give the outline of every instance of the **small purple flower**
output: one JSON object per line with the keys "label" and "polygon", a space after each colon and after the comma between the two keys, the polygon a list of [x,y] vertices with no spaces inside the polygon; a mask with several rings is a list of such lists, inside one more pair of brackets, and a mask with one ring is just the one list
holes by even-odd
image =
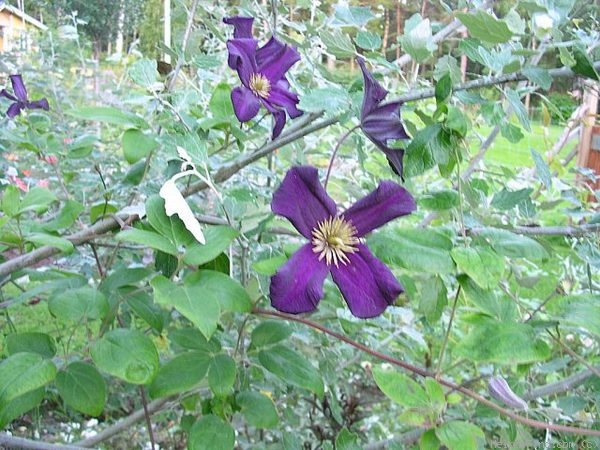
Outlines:
{"label": "small purple flower", "polygon": [[392,169],[396,174],[403,178],[403,160],[404,151],[400,149],[393,149],[387,145],[388,140],[393,139],[409,139],[400,118],[400,107],[402,102],[398,101],[381,104],[389,92],[379,84],[379,83],[367,69],[363,58],[357,58],[357,61],[362,71],[364,80],[364,94],[361,112],[361,128],[367,137],[385,154]]}
{"label": "small purple flower", "polygon": [[251,120],[258,114],[261,104],[272,114],[275,120],[272,135],[273,140],[279,136],[286,122],[286,111],[292,119],[300,116],[303,112],[296,108],[299,100],[296,94],[290,91],[290,85],[285,76],[290,67],[301,59],[296,49],[282,43],[273,37],[263,46],[258,49],[258,43],[252,36],[252,24],[254,19],[250,17],[231,17],[224,19],[224,22],[234,26],[234,38],[227,41],[227,47],[229,52],[228,65],[238,73],[242,86],[233,89],[231,96],[236,116],[242,123]]}
{"label": "small purple flower", "polygon": [[10,94],[4,88],[0,92],[0,97],[4,97],[14,102],[8,109],[6,114],[11,118],[16,117],[24,108],[29,109],[40,109],[49,110],[49,106],[48,102],[45,98],[40,100],[33,101],[29,101],[27,91],[20,75],[10,75],[13,91],[15,95]]}
{"label": "small purple flower", "polygon": [[415,201],[408,191],[392,181],[382,181],[377,189],[358,201],[343,213],[338,215],[336,203],[328,195],[319,180],[317,169],[310,166],[298,166],[289,170],[280,186],[274,194],[271,207],[273,212],[288,219],[301,234],[310,241],[299,249],[278,271],[271,279],[270,294],[272,306],[281,311],[294,314],[314,311],[323,295],[323,283],[329,272],[339,288],[353,315],[360,318],[374,317],[382,313],[404,290],[387,266],[373,255],[365,244],[363,236],[375,229],[398,217],[409,214],[416,209]]}
{"label": "small purple flower", "polygon": [[502,376],[496,376],[489,379],[488,391],[492,397],[500,401],[513,408],[521,410],[527,410],[528,406],[525,401],[514,393],[506,381]]}

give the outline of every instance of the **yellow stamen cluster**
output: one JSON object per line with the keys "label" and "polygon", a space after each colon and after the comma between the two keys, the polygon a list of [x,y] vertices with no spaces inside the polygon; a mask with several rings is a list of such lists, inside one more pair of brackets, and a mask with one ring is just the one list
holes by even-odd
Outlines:
{"label": "yellow stamen cluster", "polygon": [[249,87],[252,92],[256,95],[263,98],[268,98],[271,89],[271,85],[269,80],[263,75],[258,73],[255,73],[251,75],[249,82]]}
{"label": "yellow stamen cluster", "polygon": [[349,261],[347,255],[358,251],[357,245],[363,241],[356,236],[357,231],[351,222],[345,220],[343,216],[338,217],[331,217],[317,224],[317,227],[312,230],[312,236],[313,252],[319,254],[319,262],[324,258],[328,267],[333,262],[337,268],[340,261],[345,266]]}

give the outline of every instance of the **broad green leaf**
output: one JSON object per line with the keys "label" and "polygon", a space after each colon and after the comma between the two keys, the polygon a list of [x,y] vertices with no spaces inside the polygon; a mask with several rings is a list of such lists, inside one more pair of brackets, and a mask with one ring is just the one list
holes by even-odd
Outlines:
{"label": "broad green leaf", "polygon": [[513,233],[507,230],[491,228],[487,228],[477,232],[475,239],[476,242],[483,241],[490,245],[497,254],[513,258],[526,258],[532,260],[536,260],[548,258],[549,254],[543,246],[531,238]]}
{"label": "broad green leaf", "polygon": [[275,344],[288,338],[293,332],[290,326],[280,321],[268,320],[262,322],[252,331],[251,338],[251,346],[257,348],[264,347]]}
{"label": "broad green leaf", "polygon": [[518,323],[509,323],[487,322],[476,326],[457,344],[454,351],[455,355],[464,357],[476,362],[494,362],[500,364],[522,364],[542,361],[550,357],[551,353],[549,346],[542,340],[537,337],[535,329],[528,324]]}
{"label": "broad green leaf", "polygon": [[458,272],[466,274],[474,280],[478,285],[484,289],[494,288],[500,280],[504,272],[504,261],[503,257],[484,247],[455,247],[451,252],[452,259],[456,262]]}
{"label": "broad green leaf", "polygon": [[403,50],[411,56],[418,62],[424,62],[437,47],[432,38],[432,31],[429,19],[423,19],[421,15],[417,13],[410,17],[404,24],[404,35],[398,38]]}
{"label": "broad green leaf", "polygon": [[145,204],[145,207],[148,221],[153,228],[161,235],[170,241],[174,248],[184,247],[187,248],[196,244],[197,242],[193,235],[188,230],[183,222],[177,215],[167,216],[165,208],[165,203],[164,199],[156,195],[149,197]]}
{"label": "broad green leaf", "polygon": [[529,67],[524,67],[521,71],[532,83],[536,84],[543,89],[546,90],[550,89],[553,80],[548,70],[540,67],[532,66],[527,66]]}
{"label": "broad green leaf", "polygon": [[438,80],[435,86],[435,97],[437,105],[440,106],[440,104],[444,103],[448,100],[452,93],[452,80],[449,74],[445,74],[440,80]]}
{"label": "broad green leaf", "polygon": [[440,384],[433,378],[427,377],[425,380],[425,390],[428,396],[431,407],[438,412],[442,413],[446,406],[446,399],[444,391]]}
{"label": "broad green leaf", "polygon": [[38,389],[30,391],[7,402],[0,401],[0,428],[4,429],[8,424],[28,411],[36,407],[43,401],[45,390],[43,387]]}
{"label": "broad green leaf", "polygon": [[112,107],[80,107],[67,111],[66,113],[77,118],[92,121],[96,121],[116,125],[123,125],[132,126],[136,128],[147,128],[148,124],[140,117],[135,114]]}
{"label": "broad green leaf", "polygon": [[259,428],[273,428],[278,425],[279,421],[277,410],[272,400],[262,393],[251,391],[243,391],[236,395],[236,402],[249,425]]}
{"label": "broad green leaf", "polygon": [[335,450],[362,450],[362,446],[359,443],[359,438],[357,434],[350,432],[347,428],[343,427],[337,435],[335,441]]}
{"label": "broad green leaf", "polygon": [[452,421],[444,424],[440,427],[435,429],[436,437],[450,450],[476,450],[480,448],[479,444],[485,442],[485,436],[482,430],[478,427],[469,423],[461,421]]}
{"label": "broad green leaf", "polygon": [[185,283],[191,285],[197,286],[203,290],[203,296],[219,303],[223,312],[228,311],[240,312],[242,313],[251,311],[252,303],[248,294],[239,282],[224,273],[212,270],[198,270],[185,278]]}
{"label": "broad green leaf", "polygon": [[465,275],[459,275],[457,278],[461,287],[461,294],[467,301],[469,305],[475,305],[479,311],[490,316],[495,318],[500,321],[512,321],[516,319],[518,312],[515,303],[510,299],[506,297],[499,297],[495,289],[487,290],[483,289],[476,284],[472,279]]}
{"label": "broad green leaf", "polygon": [[157,82],[158,77],[157,64],[157,60],[141,59],[132,64],[129,68],[128,73],[132,81],[136,84],[147,89],[154,90],[155,87],[162,85],[163,84]]}
{"label": "broad green leaf", "polygon": [[48,306],[51,313],[59,319],[79,323],[84,320],[102,319],[108,313],[109,305],[105,296],[99,291],[93,288],[87,287],[82,288],[56,292],[50,297]]}
{"label": "broad green leaf", "polygon": [[572,49],[574,60],[575,58],[575,64],[570,67],[574,73],[581,75],[594,80],[600,80],[598,73],[595,69],[592,61],[588,55],[585,49],[582,45],[575,45]]}
{"label": "broad green leaf", "polygon": [[9,185],[4,188],[1,204],[2,210],[6,215],[10,217],[14,217],[18,215],[20,210],[20,196],[19,189],[13,185]]}
{"label": "broad green leaf", "polygon": [[32,210],[38,212],[38,213],[46,211],[53,202],[57,201],[57,197],[51,192],[48,189],[36,186],[27,192],[20,202],[19,209],[19,213],[21,213]]}
{"label": "broad green leaf", "polygon": [[444,76],[448,75],[454,85],[461,81],[461,71],[458,65],[457,59],[449,55],[444,55],[436,62],[434,71],[433,76],[436,81],[440,81]]}
{"label": "broad green leaf", "polygon": [[160,333],[162,331],[166,321],[166,312],[155,304],[149,293],[145,292],[139,292],[137,288],[132,286],[130,289],[124,289],[122,295],[118,296],[126,301],[126,303],[132,311],[154,329]]}
{"label": "broad green leaf", "polygon": [[435,230],[409,229],[388,229],[372,234],[367,240],[369,247],[379,257],[387,263],[396,264],[415,272],[438,273],[450,273],[454,271],[455,266],[450,254],[452,247],[452,241],[445,235]]}
{"label": "broad green leaf", "polygon": [[507,88],[505,91],[505,95],[509,103],[516,115],[519,121],[523,127],[526,131],[531,132],[531,126],[527,109],[525,107],[521,101],[518,93],[514,90]]}
{"label": "broad green leaf", "polygon": [[271,258],[255,261],[252,265],[252,269],[257,273],[261,275],[265,275],[269,276],[274,275],[277,271],[288,259],[285,255],[281,255],[279,256],[275,256]]}
{"label": "broad green leaf", "polygon": [[515,144],[521,141],[524,137],[523,132],[522,134],[521,128],[509,122],[504,122],[506,123],[501,124],[501,135],[511,143]]}
{"label": "broad green leaf", "polygon": [[428,408],[429,402],[428,396],[424,389],[416,382],[407,376],[393,369],[380,366],[373,367],[373,376],[376,383],[383,393],[392,400],[397,403],[408,408],[424,409]]}
{"label": "broad green leaf", "polygon": [[261,350],[259,353],[259,361],[267,370],[275,375],[285,382],[292,385],[307,389],[313,392],[320,398],[324,395],[324,387],[322,379],[319,373],[308,361],[305,357],[290,349],[281,345],[277,345],[267,350]]}
{"label": "broad green leaf", "polygon": [[159,367],[159,361],[157,349],[150,338],[136,330],[118,328],[108,332],[98,341],[92,345],[90,353],[95,364],[102,370],[132,384],[146,384],[152,381]]}
{"label": "broad green leaf", "polygon": [[322,31],[320,34],[321,39],[328,52],[339,58],[348,58],[354,56],[355,52],[354,46],[348,35],[344,33],[339,29],[337,29],[332,32],[326,31]]}
{"label": "broad green leaf", "polygon": [[441,124],[436,123],[427,126],[416,133],[413,139],[406,149],[404,157],[404,173],[406,177],[411,177],[420,175],[429,169],[435,166],[435,160],[433,154],[432,144],[438,137],[441,132]]}
{"label": "broad green leaf", "polygon": [[85,209],[82,204],[74,200],[67,200],[57,216],[42,225],[43,229],[48,232],[52,232],[68,228],[75,223],[76,220]]}
{"label": "broad green leaf", "polygon": [[216,353],[220,351],[221,347],[219,341],[214,339],[208,341],[200,331],[194,328],[177,328],[179,329],[170,330],[168,336],[170,341],[178,347],[185,350],[198,350],[202,352]]}
{"label": "broad green leaf", "polygon": [[197,386],[205,377],[212,359],[212,355],[208,352],[204,351],[189,351],[176,356],[161,367],[160,368],[150,386],[150,395],[154,398],[163,397],[185,392]]}
{"label": "broad green leaf", "polygon": [[549,168],[542,155],[533,149],[530,149],[531,155],[534,161],[536,169],[536,173],[537,177],[542,183],[548,189],[552,187],[552,174]]}
{"label": "broad green leaf", "polygon": [[179,285],[162,276],[157,276],[151,282],[154,292],[154,298],[156,303],[167,307],[173,307],[180,313],[194,324],[208,340],[216,330],[221,310],[218,298],[214,292],[210,292],[199,281],[189,282],[189,275],[184,281],[182,285]]}
{"label": "broad green leaf", "polygon": [[600,295],[580,295],[563,297],[552,303],[558,304],[552,307],[552,311],[560,318],[561,322],[567,325],[583,329],[593,334],[597,337],[600,337],[600,314],[597,313],[600,311]]}
{"label": "broad green leaf", "polygon": [[36,353],[21,352],[14,354],[3,360],[0,364],[0,405],[4,405],[24,394],[42,387],[54,380],[57,370],[54,364],[49,360]]}
{"label": "broad green leaf", "polygon": [[352,26],[360,28],[365,26],[369,21],[375,18],[375,16],[371,11],[369,7],[361,6],[350,6],[346,3],[338,3],[334,6],[335,10],[333,19],[331,23],[332,26]]}
{"label": "broad green leaf", "polygon": [[495,44],[507,42],[511,39],[513,34],[505,21],[497,19],[489,13],[480,10],[475,13],[457,13],[456,16],[467,28],[471,37],[490,43]]}
{"label": "broad green leaf", "polygon": [[418,199],[418,204],[423,207],[431,210],[440,211],[448,210],[458,206],[460,202],[459,196],[457,192],[453,190],[442,190],[444,191],[430,192]]}
{"label": "broad green leaf", "polygon": [[230,424],[219,417],[211,414],[203,415],[190,429],[187,450],[233,450],[235,445],[235,435],[234,430]]}
{"label": "broad green leaf", "polygon": [[448,105],[447,108],[448,108],[446,120],[444,122],[444,126],[448,129],[455,133],[462,138],[466,137],[469,126],[469,122],[467,116],[463,113],[461,109],[452,105]]}
{"label": "broad green leaf", "polygon": [[225,354],[220,354],[215,356],[210,365],[208,376],[209,385],[212,391],[215,396],[226,396],[232,393],[237,371],[235,361],[229,356]]}
{"label": "broad green leaf", "polygon": [[107,394],[107,388],[105,380],[94,366],[83,362],[73,362],[64,369],[57,373],[56,384],[59,394],[69,406],[78,411],[91,416],[98,416],[103,412]]}
{"label": "broad green leaf", "polygon": [[220,254],[225,251],[240,233],[228,226],[211,226],[203,229],[203,233],[206,241],[205,245],[196,244],[187,249],[183,259],[185,263],[198,266],[213,260]]}
{"label": "broad green leaf", "polygon": [[378,49],[382,46],[382,41],[381,37],[377,34],[367,31],[359,31],[356,36],[355,42],[360,48],[373,51]]}
{"label": "broad green leaf", "polygon": [[516,191],[512,191],[504,188],[495,194],[492,200],[491,205],[493,207],[500,210],[507,210],[511,209],[530,198],[530,196],[534,189],[528,188],[524,188]]}
{"label": "broad green leaf", "polygon": [[115,236],[116,240],[131,242],[147,246],[156,250],[175,256],[179,254],[178,250],[170,240],[159,234],[151,231],[148,231],[135,228],[131,228],[120,232]]}
{"label": "broad green leaf", "polygon": [[38,332],[24,332],[22,333],[13,333],[6,335],[5,344],[9,354],[11,355],[22,352],[35,353],[47,358],[52,358],[56,353],[56,346],[52,337],[47,334]]}
{"label": "broad green leaf", "polygon": [[227,123],[231,122],[234,113],[233,106],[231,99],[231,87],[226,83],[219,83],[214,89],[209,104],[209,108],[214,118],[221,119]]}
{"label": "broad green leaf", "polygon": [[31,242],[39,246],[48,246],[56,248],[65,253],[69,253],[74,250],[74,246],[72,242],[64,238],[44,233],[33,233],[29,234],[25,237],[26,241]]}
{"label": "broad green leaf", "polygon": [[122,146],[125,159],[129,164],[133,164],[145,157],[158,147],[158,144],[154,138],[144,133],[138,129],[132,128],[134,129],[129,129],[124,132],[122,138]]}
{"label": "broad green leaf", "polygon": [[419,439],[419,450],[439,450],[441,446],[441,443],[435,434],[435,429],[430,429],[423,433]]}
{"label": "broad green leaf", "polygon": [[447,303],[447,289],[441,277],[437,276],[433,276],[423,281],[419,290],[419,304],[418,308],[420,312],[424,314],[428,321],[432,323],[439,320]]}
{"label": "broad green leaf", "polygon": [[351,103],[351,98],[346,90],[334,87],[330,87],[326,88],[317,88],[309,91],[304,95],[300,99],[299,107],[304,111],[311,112],[316,112],[325,111],[328,113],[334,113],[340,111],[349,110]]}
{"label": "broad green leaf", "polygon": [[146,267],[137,267],[133,268],[121,267],[111,273],[103,279],[100,285],[99,290],[108,295],[115,293],[120,288],[127,286],[132,286],[137,284],[154,273]]}
{"label": "broad green leaf", "polygon": [[113,203],[103,201],[90,206],[90,222],[93,223],[97,220],[103,218],[107,215],[109,215],[117,212],[118,210],[117,206]]}

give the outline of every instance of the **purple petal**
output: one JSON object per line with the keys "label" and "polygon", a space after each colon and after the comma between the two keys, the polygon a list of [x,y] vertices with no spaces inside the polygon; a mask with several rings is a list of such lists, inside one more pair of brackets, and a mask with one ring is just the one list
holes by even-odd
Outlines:
{"label": "purple petal", "polygon": [[272,36],[267,43],[263,46],[258,49],[256,53],[256,60],[258,68],[271,64],[277,60],[280,54],[284,52],[285,44]]}
{"label": "purple petal", "polygon": [[397,298],[404,290],[387,266],[373,255],[366,245],[358,244],[358,252],[347,255],[349,259],[348,265],[330,266],[333,280],[338,286],[353,315],[360,318],[368,318],[380,315],[388,306],[393,304]]}
{"label": "purple petal", "polygon": [[364,94],[361,112],[361,119],[370,113],[387,95],[388,91],[379,84],[379,83],[367,69],[363,58],[356,58],[362,72],[364,81]]}
{"label": "purple petal", "polygon": [[323,261],[319,261],[312,248],[312,244],[304,244],[279,270],[271,279],[270,291],[271,305],[279,311],[295,314],[314,311],[323,295],[323,283],[330,269]]}
{"label": "purple petal", "polygon": [[286,115],[285,111],[279,108],[275,107],[268,102],[263,100],[263,103],[267,109],[272,115],[274,119],[272,134],[272,140],[276,139],[281,133],[285,125],[286,121]]}
{"label": "purple petal", "polygon": [[233,64],[243,84],[248,87],[251,75],[257,72],[256,68],[255,55],[257,43],[255,39],[234,39],[227,42],[227,47],[229,51],[229,62]]}
{"label": "purple petal", "polygon": [[369,113],[365,116],[361,118],[361,128],[371,139],[378,140],[385,142],[389,139],[408,139],[409,137],[405,130],[400,118],[400,110],[401,102],[393,102],[386,104],[377,106]]}
{"label": "purple petal", "polygon": [[23,82],[21,75],[10,75],[11,83],[12,83],[13,91],[19,101],[26,102],[27,100],[27,91]]}
{"label": "purple petal", "polygon": [[386,156],[388,163],[395,174],[399,176],[404,180],[403,171],[403,162],[404,150],[400,149],[393,149],[386,146],[382,146],[376,143]]}
{"label": "purple petal", "polygon": [[289,83],[281,81],[271,88],[268,99],[267,101],[272,104],[285,109],[291,118],[296,118],[304,113],[296,107],[299,101],[298,96],[294,93],[290,91],[285,86]]}
{"label": "purple petal", "polygon": [[30,109],[43,109],[47,111],[49,110],[49,104],[46,98],[43,99],[34,101],[26,103],[26,107]]}
{"label": "purple petal", "polygon": [[279,48],[275,54],[269,59],[259,66],[259,72],[265,75],[270,81],[272,85],[276,84],[294,64],[300,60],[300,56],[296,49],[288,45],[284,45]]}
{"label": "purple petal", "polygon": [[351,221],[354,226],[357,230],[357,236],[360,237],[373,230],[400,216],[408,215],[416,209],[416,204],[414,199],[408,191],[396,183],[391,181],[382,181],[376,190],[372,192],[358,201],[342,214],[345,219]]}
{"label": "purple petal", "polygon": [[287,218],[302,235],[308,239],[312,239],[312,230],[322,221],[336,215],[336,204],[328,195],[320,183],[317,169],[310,166],[297,166],[290,169],[279,187],[274,193],[271,208],[274,213]]}
{"label": "purple petal", "polygon": [[236,116],[240,122],[245,122],[250,120],[256,116],[260,108],[260,101],[250,90],[243,86],[234,88],[231,93],[231,98]]}
{"label": "purple petal", "polygon": [[17,101],[17,98],[4,89],[3,88],[0,92],[0,97],[4,97],[12,101]]}
{"label": "purple petal", "polygon": [[20,114],[21,111],[24,105],[20,102],[15,102],[17,103],[13,103],[8,109],[6,114],[9,118],[13,118]]}
{"label": "purple petal", "polygon": [[223,19],[223,23],[234,26],[234,31],[233,35],[235,39],[242,38],[252,38],[252,27],[254,19],[255,18],[249,17],[233,16],[235,17],[228,17]]}

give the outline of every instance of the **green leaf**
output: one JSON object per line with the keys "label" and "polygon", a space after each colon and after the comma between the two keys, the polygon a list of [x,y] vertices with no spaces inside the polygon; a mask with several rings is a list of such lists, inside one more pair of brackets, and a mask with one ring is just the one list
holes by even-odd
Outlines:
{"label": "green leaf", "polygon": [[154,150],[158,147],[158,144],[154,138],[144,133],[138,129],[128,129],[123,133],[122,140],[122,146],[125,159],[129,164],[133,164],[149,155]]}
{"label": "green leaf", "polygon": [[419,205],[431,210],[440,211],[448,210],[458,206],[460,202],[459,196],[457,192],[452,190],[442,190],[444,191],[430,192],[428,193],[418,200]]}
{"label": "green leaf", "polygon": [[497,19],[489,13],[480,10],[475,13],[457,13],[456,16],[467,28],[472,37],[488,43],[497,44],[507,42],[511,39],[513,34],[509,28],[505,21]]}
{"label": "green leaf", "polygon": [[120,232],[115,236],[116,240],[131,242],[147,246],[156,250],[175,256],[179,254],[178,250],[171,241],[157,233],[150,231],[142,230],[135,228],[131,228]]}
{"label": "green leaf", "polygon": [[39,405],[43,399],[45,394],[45,390],[43,387],[38,389],[30,391],[24,394],[19,396],[8,402],[0,401],[0,428],[4,429],[8,424],[28,411]]}
{"label": "green leaf", "polygon": [[512,258],[526,258],[532,260],[544,259],[550,256],[543,246],[533,239],[528,237],[516,234],[506,230],[490,228],[487,228],[477,232],[476,237],[476,241],[482,240],[489,244],[494,250],[498,254]]}
{"label": "green leaf", "polygon": [[335,450],[362,450],[362,448],[359,444],[359,439],[357,434],[351,432],[345,427],[340,430],[336,437],[335,444]]}
{"label": "green leaf", "polygon": [[237,371],[235,361],[229,356],[225,354],[220,354],[215,356],[209,368],[208,379],[211,390],[215,396],[226,396],[232,393]]}
{"label": "green leaf", "polygon": [[504,261],[503,257],[486,248],[480,247],[456,247],[451,251],[451,255],[457,266],[458,271],[466,274],[474,280],[478,285],[484,289],[494,288],[500,280],[504,272]]}
{"label": "green leaf", "polygon": [[44,233],[33,233],[29,234],[25,237],[26,241],[31,242],[39,246],[47,246],[54,247],[65,253],[69,253],[74,250],[74,246],[72,242],[64,238]]}
{"label": "green leaf", "polygon": [[48,306],[51,313],[58,318],[65,321],[70,321],[78,323],[85,320],[103,319],[108,312],[109,308],[108,301],[104,295],[96,289],[88,287],[63,291],[57,291],[53,293],[49,300]]}
{"label": "green leaf", "polygon": [[75,223],[76,220],[85,209],[82,204],[74,200],[67,200],[57,216],[42,225],[43,230],[50,232],[55,232],[59,230],[68,228]]}
{"label": "green leaf", "polygon": [[150,386],[150,395],[154,398],[164,397],[185,392],[197,386],[205,377],[212,359],[212,355],[206,351],[188,351],[176,356],[161,367],[160,368]]}
{"label": "green leaf", "polygon": [[545,342],[537,337],[535,329],[528,324],[518,323],[507,323],[487,322],[474,327],[467,336],[462,338],[455,348],[454,352],[456,356],[462,356],[470,360],[478,362],[493,362],[501,364],[525,364],[545,360],[551,356],[551,350]]}
{"label": "green leaf", "polygon": [[193,235],[189,232],[181,219],[177,215],[167,216],[165,209],[165,200],[154,194],[146,201],[145,206],[148,222],[157,232],[170,241],[174,248],[184,247],[188,248],[198,243]]}
{"label": "green leaf", "polygon": [[207,299],[211,299],[219,303],[223,312],[230,311],[243,313],[250,312],[252,305],[251,299],[248,294],[239,282],[228,275],[214,270],[199,270],[186,277],[186,283],[197,285],[204,290],[203,296]]}
{"label": "green leaf", "polygon": [[112,107],[79,107],[66,112],[68,114],[77,118],[92,121],[96,121],[116,125],[122,125],[131,126],[137,128],[147,128],[148,124],[140,117],[135,114]]}
{"label": "green leaf", "polygon": [[18,213],[21,213],[32,210],[38,213],[46,211],[53,202],[57,201],[57,197],[47,189],[40,187],[34,187],[25,194],[20,204]]}
{"label": "green leaf", "polygon": [[444,391],[440,384],[433,378],[427,377],[425,380],[425,390],[429,398],[429,401],[432,408],[439,413],[442,413],[446,407],[446,399]]}
{"label": "green leaf", "polygon": [[550,169],[542,156],[538,152],[533,149],[530,149],[531,154],[535,164],[537,177],[542,183],[546,188],[550,189],[552,186],[552,175]]}
{"label": "green leaf", "polygon": [[226,83],[219,83],[214,89],[209,104],[209,108],[214,118],[223,120],[225,122],[230,123],[234,114],[233,105],[231,99],[231,87]]}
{"label": "green leaf", "polygon": [[491,202],[491,206],[499,210],[508,210],[513,208],[523,202],[527,201],[534,189],[530,188],[524,188],[516,191],[512,191],[504,188],[495,194]]}
{"label": "green leaf", "polygon": [[505,95],[517,117],[519,121],[523,127],[526,131],[531,132],[531,126],[527,109],[525,107],[521,101],[518,93],[514,90],[507,88],[505,91]]}
{"label": "green leaf", "polygon": [[144,59],[140,59],[132,64],[129,68],[128,73],[132,81],[136,84],[147,89],[154,90],[153,88],[156,87],[158,77],[157,64],[156,60]]}
{"label": "green leaf", "polygon": [[545,90],[550,89],[553,79],[548,70],[540,67],[528,66],[529,67],[524,67],[521,71],[530,81]]}
{"label": "green leaf", "polygon": [[288,384],[307,389],[313,392],[321,399],[324,394],[324,386],[319,372],[309,363],[305,357],[288,348],[278,345],[266,350],[259,351],[259,361],[267,370],[275,375]]}
{"label": "green leaf", "polygon": [[437,438],[450,450],[477,450],[479,448],[479,443],[483,443],[485,440],[485,435],[479,427],[469,423],[461,421],[452,421],[444,424],[435,430]]}
{"label": "green leaf", "polygon": [[5,345],[10,356],[11,355],[21,352],[26,352],[39,354],[45,358],[52,358],[56,353],[56,347],[53,338],[47,334],[36,332],[25,332],[21,333],[13,333],[6,335]]}
{"label": "green leaf", "polygon": [[187,249],[183,259],[185,263],[199,266],[213,260],[228,248],[235,238],[239,237],[239,232],[228,226],[213,226],[202,229],[207,243],[203,245],[198,244],[194,245]]}
{"label": "green leaf", "polygon": [[137,330],[119,328],[110,331],[92,346],[90,353],[95,364],[102,370],[132,384],[147,384],[154,378],[159,366],[158,352],[151,339]]}
{"label": "green leaf", "polygon": [[274,275],[277,271],[288,259],[285,255],[280,255],[267,259],[256,261],[252,264],[252,269],[257,273],[261,275],[265,275],[269,276]]}
{"label": "green leaf", "polygon": [[448,109],[446,119],[444,122],[444,126],[448,129],[457,134],[462,138],[466,137],[469,126],[468,118],[460,109],[451,105],[446,106]]}
{"label": "green leaf", "polygon": [[360,28],[365,26],[369,21],[375,18],[375,16],[371,11],[369,7],[357,6],[349,6],[344,3],[339,3],[334,6],[335,10],[334,17],[330,24],[333,26],[352,26]]}
{"label": "green leaf", "polygon": [[42,387],[54,380],[57,370],[54,364],[49,360],[36,353],[21,352],[14,354],[3,360],[0,364],[0,405],[4,405],[24,394]]}
{"label": "green leaf", "polygon": [[438,107],[449,99],[452,93],[452,80],[450,74],[446,74],[439,80],[437,82],[435,86],[435,97]]}
{"label": "green leaf", "polygon": [[108,202],[103,201],[90,206],[90,222],[93,223],[97,220],[113,213],[116,213],[118,210],[115,204]]}
{"label": "green leaf", "polygon": [[598,314],[600,306],[600,296],[596,295],[578,295],[576,296],[569,296],[561,298],[558,302],[558,306],[552,309],[561,320],[565,324],[586,330],[600,338],[600,314]]}
{"label": "green leaf", "polygon": [[424,409],[428,408],[429,402],[428,396],[424,389],[416,382],[405,375],[385,366],[377,366],[373,368],[373,376],[376,383],[382,392],[393,401],[405,407],[410,408]]}
{"label": "green leaf", "polygon": [[242,391],[236,397],[236,402],[249,425],[259,428],[273,428],[278,425],[279,421],[278,413],[272,400],[268,397],[258,392],[250,391]]}
{"label": "green leaf", "polygon": [[20,211],[20,195],[19,191],[17,187],[13,185],[7,185],[4,190],[1,203],[2,210],[6,215],[10,217],[14,217],[18,215]]}
{"label": "green leaf", "polygon": [[421,435],[419,442],[419,450],[439,450],[441,446],[441,443],[438,439],[435,434],[435,429],[430,429]]}
{"label": "green leaf", "polygon": [[216,330],[221,310],[218,298],[212,293],[208,291],[200,283],[187,281],[188,277],[184,281],[183,285],[179,285],[169,280],[163,276],[156,276],[150,283],[154,291],[154,298],[156,303],[168,307],[173,307],[197,327],[208,340]]}
{"label": "green leaf", "polygon": [[495,290],[486,290],[479,287],[472,279],[465,275],[459,275],[457,278],[462,290],[461,295],[465,297],[468,304],[476,306],[479,311],[490,316],[495,318],[500,321],[512,321],[516,319],[518,311],[513,301],[505,297],[499,298]]}
{"label": "green leaf", "polygon": [[200,418],[190,429],[187,450],[233,450],[235,445],[235,433],[231,425],[219,417],[211,414],[207,414]]}
{"label": "green leaf", "polygon": [[265,347],[277,343],[286,339],[293,333],[293,331],[290,326],[280,321],[268,320],[262,322],[252,331],[251,338],[251,346],[257,348]]}
{"label": "green leaf", "polygon": [[506,123],[501,124],[501,135],[511,143],[515,144],[521,141],[524,137],[523,132],[522,134],[521,128],[509,122],[504,122]]}
{"label": "green leaf", "polygon": [[200,331],[194,328],[179,328],[169,331],[169,340],[174,344],[182,349],[189,350],[198,350],[202,352],[216,353],[220,351],[221,347],[218,340],[212,339],[209,342]]}
{"label": "green leaf", "polygon": [[442,130],[441,124],[435,123],[420,130],[415,134],[413,139],[406,149],[404,157],[404,169],[405,176],[410,177],[416,176],[421,174],[435,165],[432,148],[432,144],[438,137]]}
{"label": "green leaf", "polygon": [[356,36],[355,43],[361,48],[367,50],[374,51],[380,48],[382,44],[382,40],[379,35],[371,32],[365,31],[359,31]]}
{"label": "green leaf", "polygon": [[433,276],[425,280],[421,285],[419,292],[419,304],[418,308],[420,312],[424,314],[430,324],[439,320],[447,303],[447,289],[441,277],[437,276]]}
{"label": "green leaf", "polygon": [[452,247],[452,242],[446,235],[434,230],[410,229],[392,229],[388,228],[372,235],[367,239],[370,249],[385,262],[399,265],[414,272],[439,273],[453,273],[455,266],[450,254]]}
{"label": "green leaf", "polygon": [[97,417],[102,413],[105,404],[107,393],[106,383],[104,379],[95,367],[86,363],[80,362],[75,362],[70,364],[63,370],[58,373],[56,379],[56,384],[59,394],[69,406],[76,410],[85,414]]}
{"label": "green leaf", "polygon": [[417,13],[410,17],[404,24],[404,34],[398,39],[404,51],[412,57],[418,62],[424,62],[437,47],[432,38],[432,31],[429,19],[423,19],[421,15]]}
{"label": "green leaf", "polygon": [[592,61],[588,55],[585,49],[582,45],[575,45],[572,49],[575,62],[571,67],[574,73],[581,75],[594,80],[600,80],[598,73],[595,69]]}
{"label": "green leaf", "polygon": [[166,320],[164,311],[156,305],[150,295],[146,292],[139,292],[137,288],[132,286],[130,289],[124,289],[120,298],[125,299],[126,304],[133,312],[135,314],[147,323],[158,332],[162,332]]}
{"label": "green leaf", "polygon": [[309,91],[301,97],[298,107],[307,112],[318,112],[325,111],[328,113],[334,113],[340,111],[348,110],[351,105],[351,98],[346,90],[338,88],[332,86],[327,88],[317,88]]}
{"label": "green leaf", "polygon": [[354,46],[348,35],[343,33],[341,30],[337,29],[332,32],[326,31],[322,31],[320,34],[321,40],[326,47],[328,52],[339,58],[348,58],[354,56],[355,52]]}

